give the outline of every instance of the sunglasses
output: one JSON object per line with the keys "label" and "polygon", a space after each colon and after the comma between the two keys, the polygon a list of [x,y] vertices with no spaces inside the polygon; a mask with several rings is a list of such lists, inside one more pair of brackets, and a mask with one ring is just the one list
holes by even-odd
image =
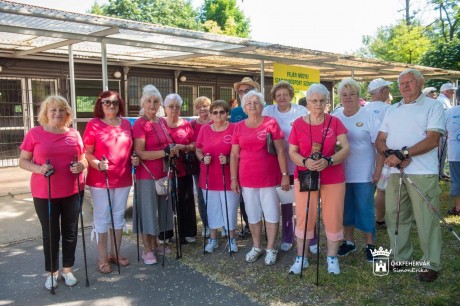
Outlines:
{"label": "sunglasses", "polygon": [[213,111],[212,114],[214,115],[218,115],[218,114],[222,115],[226,114],[226,111],[225,110],[222,110],[218,111]]}
{"label": "sunglasses", "polygon": [[102,105],[107,106],[107,107],[111,105],[117,106],[119,105],[119,101],[117,100],[103,100],[105,101],[101,101]]}

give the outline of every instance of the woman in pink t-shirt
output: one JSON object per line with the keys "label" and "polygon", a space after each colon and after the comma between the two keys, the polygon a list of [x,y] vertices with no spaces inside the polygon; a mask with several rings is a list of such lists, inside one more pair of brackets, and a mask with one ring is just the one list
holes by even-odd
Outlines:
{"label": "woman in pink t-shirt", "polygon": [[164,104],[167,116],[166,118],[168,134],[174,145],[171,151],[179,157],[174,160],[177,171],[177,179],[178,211],[179,228],[180,244],[192,243],[196,241],[197,227],[193,189],[193,175],[191,169],[192,164],[188,163],[195,154],[194,132],[190,123],[186,120],[179,117],[181,108],[183,101],[181,97],[177,94],[169,94],[165,99]]}
{"label": "woman in pink t-shirt", "polygon": [[[204,96],[199,96],[193,103],[195,111],[198,116],[198,118],[190,121],[191,124],[194,131],[193,142],[195,142],[202,126],[211,124],[212,122],[210,114],[210,109],[211,101],[208,97]],[[202,233],[203,237],[209,237],[209,231],[210,231],[208,226],[204,226],[208,224],[206,211],[205,202],[202,189],[199,185],[198,180],[199,182],[200,173],[199,171],[193,174],[193,177],[196,189],[198,204],[198,209],[203,225],[203,231]],[[198,166],[198,160],[196,160]]]}
{"label": "woman in pink t-shirt", "polygon": [[[162,96],[155,86],[151,85],[146,85],[143,89],[143,94],[141,98],[141,117],[135,121],[133,129],[134,147],[135,151],[139,156],[142,161],[136,172],[138,189],[137,208],[135,205],[133,214],[136,215],[139,221],[137,225],[133,223],[133,230],[142,234],[143,246],[144,250],[142,256],[144,263],[149,265],[157,263],[155,254],[163,254],[163,247],[158,247],[158,235],[165,243],[172,237],[173,219],[172,207],[168,199],[168,195],[160,195],[156,194],[156,180],[166,177],[168,172],[168,164],[169,148],[171,141],[166,128],[166,123],[164,119],[157,116],[159,108],[163,101]],[[170,248],[165,248],[167,254],[170,252]]]}
{"label": "woman in pink t-shirt", "polygon": [[[82,140],[77,130],[70,128],[72,111],[65,98],[58,96],[49,96],[42,102],[38,115],[38,122],[42,125],[33,128],[27,133],[20,147],[21,151],[19,159],[19,167],[32,172],[31,181],[31,188],[35,209],[42,227],[43,245],[45,260],[45,269],[49,272],[44,286],[49,290],[57,285],[59,265],[59,238],[62,234],[62,276],[67,286],[73,286],[78,282],[72,273],[75,257],[75,251],[77,243],[78,219],[80,208],[78,201],[78,191],[83,197],[84,182],[80,173],[87,167]],[[50,170],[54,170],[54,174],[49,176],[51,192],[50,198],[51,220],[49,220],[48,195],[48,177],[44,177]],[[80,183],[80,190],[78,190],[77,178]],[[48,230],[51,226],[51,234]]]}
{"label": "woman in pink t-shirt", "polygon": [[[112,91],[103,91],[97,99],[94,108],[94,118],[88,122],[83,138],[86,151],[86,155],[89,165],[87,177],[87,184],[90,190],[93,202],[93,231],[91,236],[96,237],[98,253],[98,271],[103,274],[112,272],[110,263],[117,264],[116,254],[118,254],[118,263],[122,266],[126,266],[130,263],[126,258],[120,255],[120,249],[122,234],[122,230],[125,225],[124,215],[128,198],[132,183],[131,169],[132,149],[133,142],[130,121],[121,118],[124,114],[124,102],[119,93]],[[116,240],[116,252],[112,236],[110,211],[105,178],[106,173],[108,178]],[[107,254],[108,230],[110,234],[111,247],[110,255]]]}
{"label": "woman in pink t-shirt", "polygon": [[232,144],[231,141],[235,125],[227,121],[229,110],[228,104],[222,100],[218,100],[211,104],[210,110],[212,115],[213,123],[202,127],[198,135],[196,142],[196,154],[201,163],[199,186],[203,189],[208,189],[208,194],[206,206],[207,212],[207,221],[211,229],[209,242],[205,248],[206,252],[212,253],[214,249],[218,247],[217,236],[217,228],[224,227],[229,234],[230,239],[229,252],[238,252],[238,249],[235,238],[235,230],[237,222],[237,211],[239,203],[239,196],[230,189],[230,177],[229,158]]}
{"label": "woman in pink t-shirt", "polygon": [[[313,237],[317,212],[318,196],[318,191],[300,192],[300,186],[297,173],[301,170],[320,171],[320,183],[322,215],[327,239],[327,260],[329,273],[339,274],[340,272],[337,254],[339,243],[343,237],[343,213],[345,190],[345,175],[342,163],[348,155],[349,147],[346,135],[347,130],[340,120],[325,113],[325,107],[329,101],[330,93],[323,84],[312,84],[306,92],[307,106],[310,114],[299,118],[294,122],[289,139],[289,154],[296,167],[294,174],[295,179],[294,184],[296,209],[296,225],[295,234],[297,238],[297,255],[295,263],[290,267],[290,273],[300,274],[302,269],[308,267],[308,261],[306,252],[302,263],[302,257],[303,251]],[[306,214],[308,201],[309,203],[306,240],[304,240]],[[336,142],[340,142],[341,149],[335,153]]]}
{"label": "woman in pink t-shirt", "polygon": [[[265,104],[263,95],[255,91],[250,91],[242,98],[242,106],[248,118],[236,124],[232,140],[231,161],[231,189],[238,194],[242,192],[248,217],[253,243],[251,251],[246,254],[246,262],[255,262],[263,253],[261,246],[262,216],[265,220],[267,235],[267,247],[265,259],[266,266],[276,264],[277,254],[275,243],[279,225],[279,199],[275,188],[281,184],[282,190],[289,190],[290,186],[284,147],[284,136],[280,127],[274,118],[262,115],[262,111]],[[267,149],[267,134],[271,134],[276,150],[276,155],[270,154]]]}

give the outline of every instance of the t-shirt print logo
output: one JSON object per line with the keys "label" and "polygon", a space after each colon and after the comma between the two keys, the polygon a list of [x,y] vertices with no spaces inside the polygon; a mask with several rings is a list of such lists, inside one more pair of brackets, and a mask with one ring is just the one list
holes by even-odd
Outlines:
{"label": "t-shirt print logo", "polygon": [[358,122],[357,121],[356,126],[360,127],[364,125],[363,124],[362,122]]}
{"label": "t-shirt print logo", "polygon": [[75,146],[77,143],[76,139],[74,138],[76,137],[66,136],[64,140],[65,143],[70,146]]}
{"label": "t-shirt print logo", "polygon": [[223,143],[227,144],[231,144],[232,139],[232,135],[228,134],[230,135],[225,135],[223,138]]}
{"label": "t-shirt print logo", "polygon": [[263,131],[259,131],[257,134],[257,138],[260,140],[266,140],[267,136],[267,131],[265,130],[261,130]]}
{"label": "t-shirt print logo", "polygon": [[182,130],[181,130],[177,132],[176,135],[178,139],[185,139],[186,137],[186,132]]}
{"label": "t-shirt print logo", "polygon": [[333,134],[333,132],[331,128],[326,128],[322,130],[322,133],[323,137],[328,138],[326,137],[331,137]]}

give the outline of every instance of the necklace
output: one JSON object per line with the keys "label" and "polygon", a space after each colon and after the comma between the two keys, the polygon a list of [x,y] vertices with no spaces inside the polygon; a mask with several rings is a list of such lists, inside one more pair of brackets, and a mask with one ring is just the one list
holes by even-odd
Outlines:
{"label": "necklace", "polygon": [[218,127],[214,124],[216,123],[214,123],[211,125],[213,130],[217,132],[223,131],[226,130],[229,124],[229,123],[227,120],[224,125],[222,127]]}

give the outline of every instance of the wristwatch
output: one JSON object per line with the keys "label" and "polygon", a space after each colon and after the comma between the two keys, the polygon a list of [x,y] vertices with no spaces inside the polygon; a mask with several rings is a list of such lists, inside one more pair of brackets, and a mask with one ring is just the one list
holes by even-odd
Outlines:
{"label": "wristwatch", "polygon": [[284,173],[283,171],[282,176],[287,176],[289,174],[285,172]]}
{"label": "wristwatch", "polygon": [[409,158],[409,152],[407,148],[407,146],[403,146],[405,147],[402,147],[402,152],[406,158]]}
{"label": "wristwatch", "polygon": [[334,162],[332,157],[323,157],[328,163],[327,167],[328,165],[328,167],[332,165],[333,163]]}

